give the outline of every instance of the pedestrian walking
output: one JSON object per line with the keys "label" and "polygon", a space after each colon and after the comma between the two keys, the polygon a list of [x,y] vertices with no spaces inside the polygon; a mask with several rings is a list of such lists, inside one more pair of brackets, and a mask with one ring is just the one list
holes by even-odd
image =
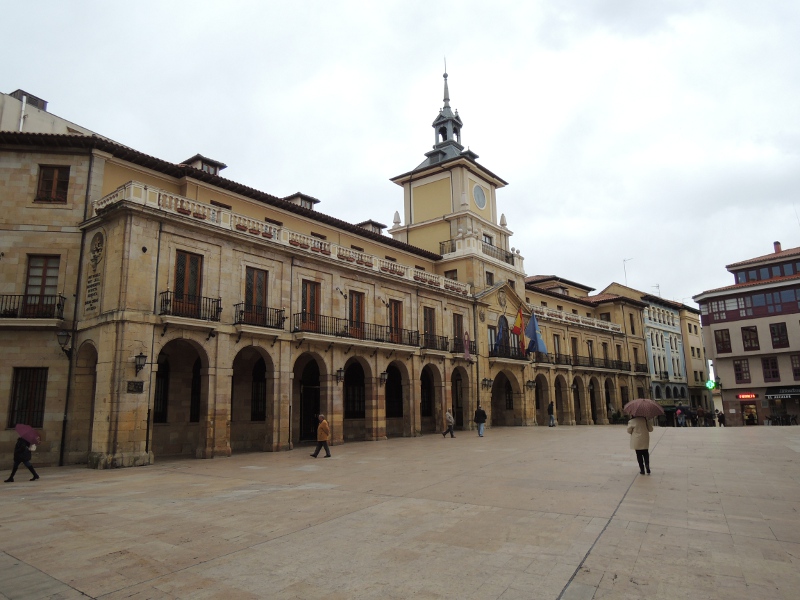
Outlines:
{"label": "pedestrian walking", "polygon": [[35,448],[35,444],[32,445],[29,441],[20,437],[17,441],[14,449],[13,460],[13,467],[10,475],[8,479],[4,480],[6,483],[14,482],[14,477],[21,462],[26,466],[33,476],[30,481],[34,481],[40,479],[31,462],[32,455],[31,450]]}
{"label": "pedestrian walking", "polygon": [[325,419],[324,415],[320,414],[318,417],[319,423],[317,433],[317,443],[315,451],[310,455],[315,458],[323,447],[326,452],[325,458],[331,457],[328,441],[330,433],[330,429],[328,423]]}
{"label": "pedestrian walking", "polygon": [[554,404],[552,401],[548,404],[547,411],[547,412],[549,416],[549,427],[554,427],[555,425],[554,410]]}
{"label": "pedestrian walking", "polygon": [[455,419],[451,413],[451,409],[447,409],[445,416],[447,428],[442,434],[444,438],[448,434],[446,433],[450,433],[451,438],[455,438],[453,428],[455,423]]}
{"label": "pedestrian walking", "polygon": [[640,469],[640,474],[645,475],[645,469],[647,474],[650,475],[649,457],[649,432],[653,432],[653,426],[650,419],[643,417],[635,417],[629,420],[627,431],[630,435],[630,448],[635,450],[637,459]]}
{"label": "pedestrian walking", "polygon": [[723,411],[718,411],[718,408],[717,411],[717,416],[718,422],[720,427],[725,427],[725,415]]}
{"label": "pedestrian walking", "polygon": [[484,437],[484,430],[487,417],[486,413],[479,404],[474,415],[474,421],[478,426],[478,433],[479,437]]}
{"label": "pedestrian walking", "polygon": [[702,406],[698,406],[697,411],[697,420],[699,424],[699,426],[704,427],[706,426],[706,417],[705,412]]}

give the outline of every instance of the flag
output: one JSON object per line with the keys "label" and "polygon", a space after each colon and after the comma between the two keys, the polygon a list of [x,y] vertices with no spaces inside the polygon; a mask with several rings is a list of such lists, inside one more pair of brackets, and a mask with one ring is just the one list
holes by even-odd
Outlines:
{"label": "flag", "polygon": [[465,331],[464,334],[463,345],[464,343],[464,359],[469,362],[471,362],[471,357],[469,347],[469,341],[470,343],[468,331]]}
{"label": "flag", "polygon": [[538,352],[547,353],[547,348],[541,335],[535,313],[531,312],[531,318],[526,328],[525,333],[529,340],[527,351],[527,353]]}
{"label": "flag", "polygon": [[512,333],[516,335],[520,335],[523,330],[523,320],[521,306],[520,306],[512,329]]}
{"label": "flag", "polygon": [[506,319],[504,317],[499,319],[496,339],[494,347],[495,352],[499,352],[502,348],[505,335],[505,331],[504,324],[506,323]]}

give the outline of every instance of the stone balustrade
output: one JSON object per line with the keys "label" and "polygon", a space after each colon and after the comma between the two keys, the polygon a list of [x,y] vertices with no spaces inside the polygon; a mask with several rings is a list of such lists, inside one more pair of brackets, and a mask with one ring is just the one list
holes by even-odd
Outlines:
{"label": "stone balustrade", "polygon": [[622,328],[619,324],[608,321],[578,315],[544,307],[538,307],[529,305],[529,307],[538,319],[542,319],[584,327],[598,329],[615,333],[622,333]]}
{"label": "stone balustrade", "polygon": [[469,295],[471,291],[469,285],[372,255],[357,251],[311,236],[280,227],[212,205],[199,202],[149,186],[132,180],[94,203],[94,214],[99,214],[112,205],[125,201],[149,206],[170,213],[205,222],[210,225],[251,237],[257,237],[298,250],[336,259],[353,267],[390,275],[463,296]]}

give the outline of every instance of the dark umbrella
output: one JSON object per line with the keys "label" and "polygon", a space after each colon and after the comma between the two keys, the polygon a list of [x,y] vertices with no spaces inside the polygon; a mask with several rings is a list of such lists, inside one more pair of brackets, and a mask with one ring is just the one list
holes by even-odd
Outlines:
{"label": "dark umbrella", "polygon": [[40,438],[39,434],[31,426],[24,424],[15,424],[15,430],[19,436],[27,441],[32,444],[35,444],[39,442]]}
{"label": "dark umbrella", "polygon": [[633,417],[655,418],[660,415],[664,415],[664,411],[660,405],[650,399],[640,398],[631,401],[624,406],[623,412]]}

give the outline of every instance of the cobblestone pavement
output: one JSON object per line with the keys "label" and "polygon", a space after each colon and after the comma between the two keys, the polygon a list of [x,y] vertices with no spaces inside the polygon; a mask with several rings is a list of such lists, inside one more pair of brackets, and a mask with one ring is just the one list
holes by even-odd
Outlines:
{"label": "cobblestone pavement", "polygon": [[152,466],[102,472],[78,467],[40,469],[41,481],[33,482],[21,471],[15,483],[0,486],[0,598],[203,598],[338,599],[363,598],[534,599],[645,598],[798,599],[800,584],[800,427],[657,429],[651,436],[652,476],[640,476],[623,426],[491,428],[483,439],[472,432],[457,432],[455,440],[437,435],[335,446],[332,459],[309,458],[309,447],[282,453],[257,453],[212,460],[164,460]]}

